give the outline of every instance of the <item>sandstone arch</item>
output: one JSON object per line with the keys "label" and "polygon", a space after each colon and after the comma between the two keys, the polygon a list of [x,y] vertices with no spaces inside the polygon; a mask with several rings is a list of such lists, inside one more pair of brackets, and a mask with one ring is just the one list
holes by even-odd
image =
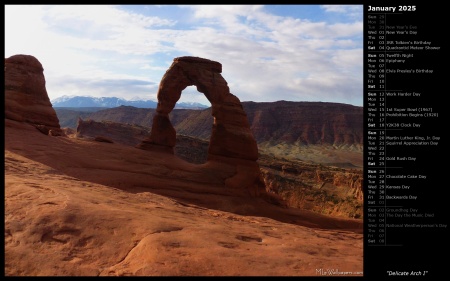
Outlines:
{"label": "sandstone arch", "polygon": [[177,57],[174,61],[161,80],[157,96],[158,100],[158,104],[154,118],[150,138],[142,143],[140,147],[144,149],[154,145],[162,146],[173,153],[173,149],[176,139],[176,133],[170,121],[168,116],[175,106],[181,95],[181,93],[186,87],[194,85],[199,92],[203,93],[210,102],[212,106],[212,115],[214,119],[208,153],[208,159],[211,159],[213,155],[223,156],[233,158],[251,160],[257,160],[258,156],[258,152],[257,145],[250,128],[246,114],[238,98],[229,92],[229,88],[226,81],[221,75],[222,69],[222,65],[217,62],[202,58],[194,57]]}
{"label": "sandstone arch", "polygon": [[258,148],[248,122],[247,116],[238,98],[230,93],[228,85],[222,75],[222,65],[218,62],[202,58],[189,56],[176,58],[161,80],[157,96],[158,104],[154,118],[150,137],[137,146],[142,149],[165,151],[173,154],[173,149],[176,143],[176,132],[170,121],[169,116],[184,89],[189,86],[196,86],[198,91],[204,94],[211,104],[214,119],[208,151],[207,163],[218,162],[234,166],[234,173],[225,179],[225,183],[228,187],[249,189],[255,197],[264,189],[260,176],[259,167],[256,161],[258,157]]}

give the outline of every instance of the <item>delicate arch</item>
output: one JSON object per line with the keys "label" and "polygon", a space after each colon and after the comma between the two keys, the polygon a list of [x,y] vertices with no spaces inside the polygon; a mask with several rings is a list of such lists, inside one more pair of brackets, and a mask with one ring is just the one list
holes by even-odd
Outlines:
{"label": "delicate arch", "polygon": [[184,89],[189,86],[195,85],[198,91],[204,94],[211,104],[214,119],[208,152],[208,160],[218,156],[256,161],[258,157],[258,148],[250,128],[246,114],[238,98],[229,92],[227,83],[220,73],[222,72],[222,65],[218,62],[196,57],[177,57],[174,61],[161,80],[157,96],[158,104],[153,121],[150,137],[142,142],[139,147],[143,149],[151,149],[158,147],[173,154],[173,148],[176,143],[176,132],[170,121],[169,116]]}

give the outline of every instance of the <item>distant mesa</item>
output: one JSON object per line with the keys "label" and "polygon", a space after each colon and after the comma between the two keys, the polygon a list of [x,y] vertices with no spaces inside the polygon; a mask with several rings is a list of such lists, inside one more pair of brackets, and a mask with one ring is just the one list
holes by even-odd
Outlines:
{"label": "distant mesa", "polygon": [[261,192],[266,192],[260,176],[259,167],[256,161],[258,157],[258,148],[249,125],[248,119],[240,101],[237,97],[230,93],[227,83],[221,75],[222,65],[218,62],[196,57],[177,57],[174,61],[161,80],[157,96],[158,104],[153,120],[150,137],[137,146],[141,149],[163,151],[173,154],[176,143],[176,132],[169,118],[169,114],[174,108],[176,103],[180,98],[182,92],[186,87],[195,85],[198,91],[204,94],[213,107],[211,113],[214,118],[207,158],[210,164],[214,162],[226,163],[235,167],[236,173],[224,181],[228,187],[248,190],[252,196],[259,196]]}
{"label": "distant mesa", "polygon": [[35,57],[28,55],[15,55],[5,59],[5,118],[30,124],[34,126],[41,132],[47,135],[58,136],[63,135],[56,112],[53,108],[48,96],[45,85],[45,78],[43,72],[43,68],[41,64]]}
{"label": "distant mesa", "polygon": [[[312,145],[332,146],[340,150],[362,151],[364,135],[363,107],[346,104],[325,102],[296,102],[279,101],[275,102],[241,102],[248,119],[250,127],[259,149],[276,149],[276,146],[286,144],[294,148]],[[98,121],[109,121],[134,124],[151,128],[153,119],[156,109],[146,109],[127,106],[123,106],[103,110],[93,109],[89,112],[81,108],[55,108],[59,118],[61,126],[76,128],[76,119],[79,115],[84,119],[88,118]],[[169,115],[171,122],[177,133],[207,140],[211,138],[211,125],[214,119],[211,108],[200,110],[172,110]],[[290,156],[295,158],[297,153],[293,151]],[[284,147],[282,151],[287,152],[288,147]]]}

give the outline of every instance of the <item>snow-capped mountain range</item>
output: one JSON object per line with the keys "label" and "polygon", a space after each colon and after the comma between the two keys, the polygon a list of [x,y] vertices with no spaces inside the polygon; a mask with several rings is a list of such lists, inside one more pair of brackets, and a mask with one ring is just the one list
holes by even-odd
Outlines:
{"label": "snow-capped mountain range", "polygon": [[[53,107],[97,107],[112,108],[117,107],[123,105],[127,106],[131,106],[139,108],[157,108],[157,102],[152,100],[141,100],[137,99],[133,100],[128,100],[120,98],[114,97],[101,97],[79,96],[62,96],[51,100]],[[176,104],[175,108],[198,109],[208,108],[209,106],[194,102],[182,102]]]}

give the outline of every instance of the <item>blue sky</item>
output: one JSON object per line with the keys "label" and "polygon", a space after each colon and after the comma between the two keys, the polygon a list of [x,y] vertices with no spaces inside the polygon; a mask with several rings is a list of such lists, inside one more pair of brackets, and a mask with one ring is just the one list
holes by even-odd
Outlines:
{"label": "blue sky", "polygon": [[[119,5],[5,5],[5,58],[18,54],[34,55],[43,64],[47,91],[51,100],[64,95],[100,96],[155,100],[160,80],[175,58],[182,56],[197,56],[220,62],[223,67],[222,75],[227,82],[231,92],[242,101],[264,102],[281,100],[337,102],[363,106],[363,5],[222,5]],[[207,99],[192,86],[183,91],[180,102],[198,102],[209,105]]]}

